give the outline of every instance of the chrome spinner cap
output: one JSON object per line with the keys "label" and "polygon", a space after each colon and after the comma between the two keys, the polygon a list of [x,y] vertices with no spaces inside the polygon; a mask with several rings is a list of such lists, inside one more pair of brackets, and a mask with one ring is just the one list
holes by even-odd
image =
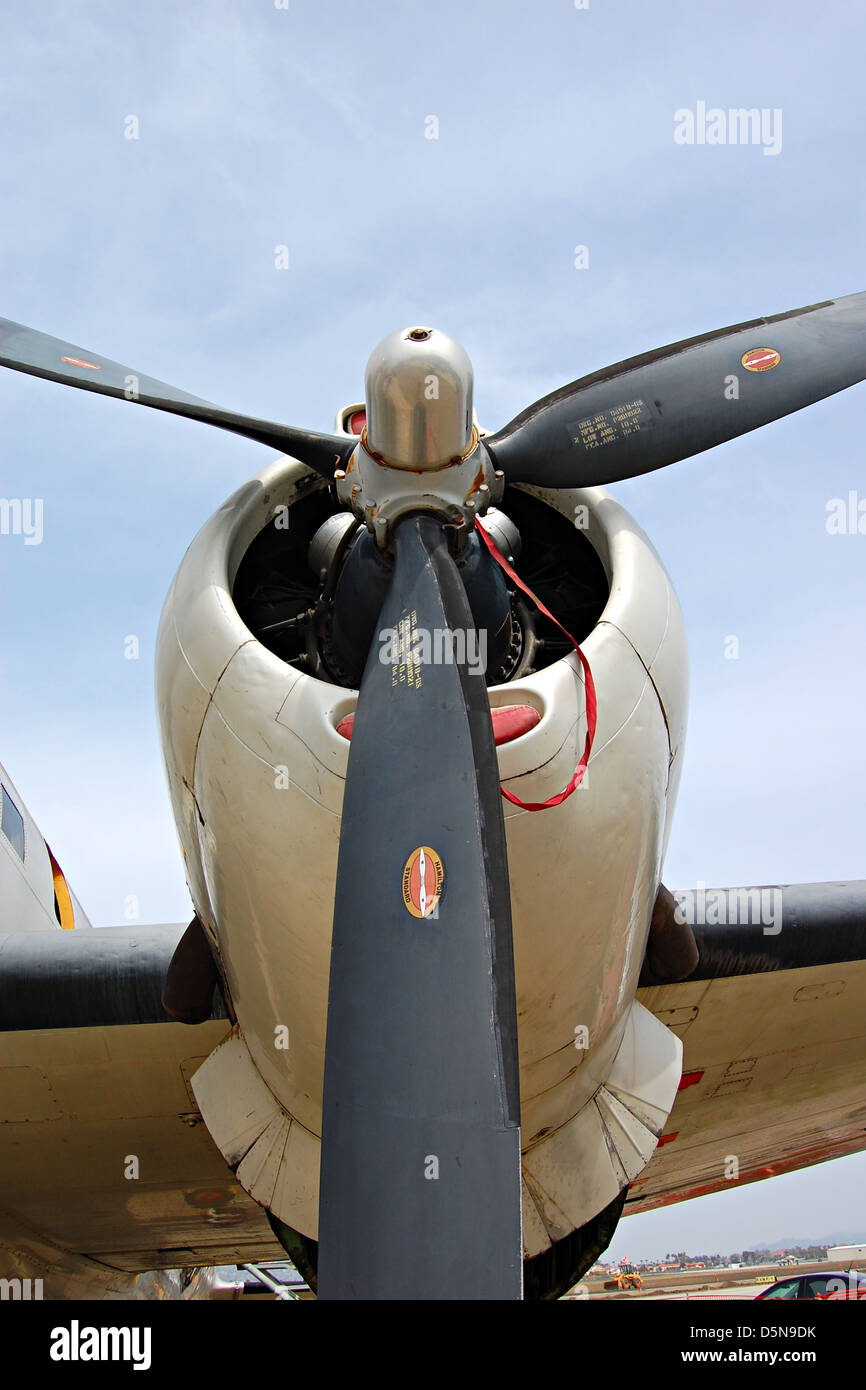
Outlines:
{"label": "chrome spinner cap", "polygon": [[368,452],[392,468],[419,471],[435,470],[464,457],[474,445],[473,412],[473,370],[468,356],[458,342],[437,329],[415,326],[393,332],[384,338],[372,352],[365,373],[366,413],[366,447]]}

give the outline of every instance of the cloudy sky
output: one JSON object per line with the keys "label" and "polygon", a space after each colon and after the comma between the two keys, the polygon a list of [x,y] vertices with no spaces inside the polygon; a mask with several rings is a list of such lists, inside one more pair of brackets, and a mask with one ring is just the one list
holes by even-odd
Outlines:
{"label": "cloudy sky", "polygon": [[[208,5],[40,0],[39,6],[4,6],[1,24],[3,314],[245,412],[328,430],[337,407],[360,396],[368,351],[391,328],[430,321],[459,338],[473,357],[480,422],[495,429],[540,395],[601,365],[695,333],[864,289],[864,12],[846,0],[733,0],[712,8],[678,0],[546,0],[542,3],[388,0],[209,0]],[[866,387],[859,387],[690,462],[615,489],[661,550],[682,601],[692,654],[692,709],[685,771],[665,876],[671,887],[852,878],[864,875],[863,604],[866,536],[827,533],[827,503],[866,490],[863,450]],[[210,513],[269,456],[259,445],[10,372],[1,382],[4,496],[44,499],[44,542],[0,537],[0,754],[96,925],[119,923],[132,894],[145,921],[186,920],[190,911],[163,780],[152,695],[153,643],[162,600],[186,545]],[[626,1222],[616,1243],[633,1256],[675,1248],[732,1248],[785,1234],[844,1230],[861,1208],[866,1158],[856,1158]],[[701,104],[766,109],[770,139],[754,144],[678,144],[675,113]],[[123,659],[127,636],[139,637],[140,660]],[[739,638],[739,659],[724,656],[729,637]]]}

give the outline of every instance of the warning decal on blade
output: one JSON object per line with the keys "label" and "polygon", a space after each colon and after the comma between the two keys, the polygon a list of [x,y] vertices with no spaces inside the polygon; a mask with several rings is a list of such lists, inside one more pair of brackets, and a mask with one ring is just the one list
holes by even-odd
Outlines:
{"label": "warning decal on blade", "polygon": [[444,883],[444,867],[440,857],[430,846],[421,846],[414,850],[406,861],[402,876],[402,891],[404,904],[411,915],[420,919],[436,915]]}
{"label": "warning decal on blade", "polygon": [[86,360],[69,356],[62,356],[60,359],[62,362],[82,368],[87,368],[95,370],[100,370],[102,365]]}
{"label": "warning decal on blade", "polygon": [[741,358],[741,365],[746,369],[753,372],[761,372],[770,370],[778,365],[781,359],[781,355],[776,349],[761,347],[747,351]]}
{"label": "warning decal on blade", "polygon": [[654,418],[645,401],[637,399],[624,402],[579,421],[567,422],[567,428],[573,443],[589,451],[620,441],[628,436],[654,427]]}

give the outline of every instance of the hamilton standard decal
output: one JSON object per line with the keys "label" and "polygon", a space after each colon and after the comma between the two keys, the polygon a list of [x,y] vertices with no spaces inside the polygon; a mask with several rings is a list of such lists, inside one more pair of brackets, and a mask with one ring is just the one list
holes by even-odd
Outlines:
{"label": "hamilton standard decal", "polygon": [[60,360],[65,363],[82,368],[97,370],[101,370],[101,365],[87,360],[69,356],[62,356]]}
{"label": "hamilton standard decal", "polygon": [[419,919],[430,917],[436,913],[444,884],[444,867],[440,856],[430,846],[421,846],[414,850],[405,863],[402,878],[403,901],[409,913]]}
{"label": "hamilton standard decal", "polygon": [[741,365],[747,370],[754,372],[763,372],[775,368],[781,360],[781,353],[773,348],[762,347],[748,350],[741,358]]}

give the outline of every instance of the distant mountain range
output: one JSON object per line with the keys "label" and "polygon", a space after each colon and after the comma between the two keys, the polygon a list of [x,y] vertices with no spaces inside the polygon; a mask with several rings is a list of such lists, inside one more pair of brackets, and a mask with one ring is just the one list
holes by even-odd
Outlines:
{"label": "distant mountain range", "polygon": [[862,1230],[858,1233],[840,1232],[821,1235],[820,1237],[812,1236],[807,1237],[799,1235],[795,1237],[787,1236],[772,1242],[761,1242],[749,1247],[755,1250],[765,1250],[790,1249],[796,1246],[830,1246],[860,1244],[866,1244],[866,1230]]}

